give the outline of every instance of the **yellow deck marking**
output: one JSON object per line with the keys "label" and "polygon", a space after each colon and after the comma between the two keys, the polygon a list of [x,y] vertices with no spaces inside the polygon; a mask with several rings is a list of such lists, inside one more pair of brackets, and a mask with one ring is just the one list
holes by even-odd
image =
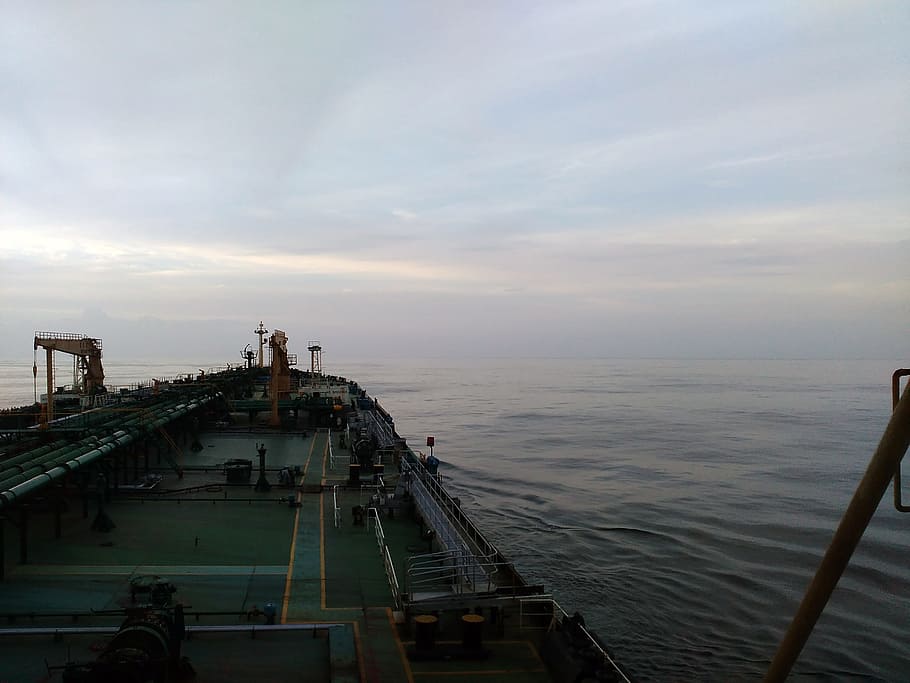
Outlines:
{"label": "yellow deck marking", "polygon": [[[299,525],[300,507],[296,508],[289,561],[287,570],[286,581],[282,605],[281,624],[287,623],[287,614],[290,595],[290,591],[294,561],[296,541]],[[313,440],[310,445],[310,448],[301,478],[297,485],[304,483],[317,436],[314,434]],[[295,497],[295,502],[299,503],[301,500],[301,492],[298,490]]]}
{"label": "yellow deck marking", "polygon": [[540,664],[542,666],[546,666],[536,647],[531,641],[526,641],[529,648],[534,656]]}
{"label": "yellow deck marking", "polygon": [[407,678],[408,683],[414,683],[412,671],[406,655],[405,649],[403,644],[399,637],[397,627],[394,621],[393,614],[391,608],[386,607],[387,615],[392,633],[398,648],[399,653]]}

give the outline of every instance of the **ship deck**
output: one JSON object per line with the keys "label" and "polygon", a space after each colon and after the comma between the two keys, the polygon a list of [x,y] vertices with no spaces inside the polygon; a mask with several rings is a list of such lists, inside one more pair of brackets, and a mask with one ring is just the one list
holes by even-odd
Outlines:
{"label": "ship deck", "polygon": [[[123,621],[123,609],[131,607],[130,580],[144,576],[163,576],[177,588],[171,602],[185,605],[188,636],[181,649],[196,671],[196,681],[419,681],[550,681],[551,677],[539,653],[540,632],[519,629],[518,619],[484,619],[482,638],[487,658],[433,658],[411,661],[407,655],[415,640],[414,615],[396,609],[373,519],[355,520],[354,507],[368,507],[371,489],[346,485],[347,471],[331,470],[330,433],[262,431],[234,428],[202,433],[200,451],[181,448],[182,477],[159,460],[150,467],[161,478],[152,489],[121,484],[104,509],[116,526],[106,533],[90,529],[97,507],[93,499],[88,517],[76,489],[65,490],[58,537],[51,497],[36,499],[28,504],[27,545],[23,545],[19,519],[6,518],[3,539],[4,580],[0,584],[0,679],[5,683],[62,680],[61,666],[68,661],[91,661]],[[404,582],[408,557],[427,551],[420,527],[404,509],[380,511],[379,520],[395,573]],[[461,613],[440,613],[435,643],[456,648],[462,637]],[[250,483],[227,483],[222,464],[231,459],[254,460]],[[269,491],[256,491],[258,442],[266,445]],[[277,471],[286,466],[293,474],[293,481],[279,486]],[[273,627],[262,613],[270,604],[276,609]],[[139,462],[133,461],[137,481],[141,478]]]}

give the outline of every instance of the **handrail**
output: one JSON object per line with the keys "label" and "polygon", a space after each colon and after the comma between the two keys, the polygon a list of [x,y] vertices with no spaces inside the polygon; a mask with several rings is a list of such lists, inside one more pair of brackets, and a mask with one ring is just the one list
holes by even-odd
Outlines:
{"label": "handrail", "polygon": [[477,528],[464,514],[459,505],[451,496],[442,484],[420,464],[411,463],[406,460],[402,460],[402,477],[411,472],[412,474],[411,483],[417,482],[424,487],[440,508],[445,515],[457,528],[461,537],[476,544],[482,556],[493,556],[499,554],[498,550]]}
{"label": "handrail", "polygon": [[[402,476],[407,478],[410,492],[425,518],[427,523],[436,533],[436,537],[442,546],[454,553],[461,553],[464,559],[456,564],[463,582],[471,586],[471,590],[480,583],[486,582],[489,587],[493,582],[493,575],[499,567],[510,565],[494,546],[474,526],[435,476],[431,475],[422,465],[402,460]],[[476,551],[470,547],[469,542],[474,544]]]}
{"label": "handrail", "polygon": [[786,679],[826,605],[910,444],[910,385],[908,385],[894,409],[885,431],[861,481],[840,523],[829,547],[817,570],[764,678],[765,683],[781,681]]}
{"label": "handrail", "polygon": [[407,592],[411,596],[421,588],[432,586],[439,586],[442,582],[453,587],[456,594],[483,592],[482,585],[486,582],[486,592],[492,591],[494,585],[493,576],[500,567],[508,566],[509,562],[497,561],[490,558],[479,558],[465,548],[454,551],[446,551],[417,555],[409,557],[406,564],[406,580]]}
{"label": "handrail", "polygon": [[[590,647],[594,648],[600,655],[604,663],[609,665],[621,678],[626,683],[631,683],[631,681],[612,657],[599,643],[593,634],[583,625],[579,623],[575,623],[575,628],[579,629]],[[523,608],[525,602],[538,603],[544,604],[548,603],[551,605],[554,612],[558,611],[565,619],[571,619],[564,609],[552,597],[542,596],[536,596],[532,598],[519,598],[519,630],[523,630],[530,627],[523,626],[521,622],[521,617],[524,613]],[[546,616],[546,613],[542,613],[535,616]],[[551,618],[556,619],[556,614],[553,614]]]}
{"label": "handrail", "polygon": [[373,507],[367,508],[367,529],[369,532],[370,522],[371,518],[374,523],[374,530],[376,541],[383,559],[384,564],[387,577],[394,600],[395,608],[400,610],[401,606],[401,592],[394,566],[388,547],[385,540],[385,534],[380,519],[379,509]]}
{"label": "handrail", "polygon": [[333,500],[334,520],[334,524],[335,528],[340,528],[342,519],[342,514],[341,509],[338,503],[337,494],[339,486],[337,484],[333,486]]}
{"label": "handrail", "polygon": [[374,507],[367,508],[367,531],[369,531],[370,521],[372,519],[374,523],[374,530],[378,547],[382,550],[386,546],[385,541],[385,535],[381,523],[378,510]]}
{"label": "handrail", "polygon": [[328,433],[329,466],[331,471],[335,471],[336,465],[334,452],[332,444],[332,432],[330,427]]}
{"label": "handrail", "polygon": [[389,550],[387,546],[384,546],[383,551],[384,562],[392,593],[396,610],[401,610],[401,594],[399,585],[393,562]]}

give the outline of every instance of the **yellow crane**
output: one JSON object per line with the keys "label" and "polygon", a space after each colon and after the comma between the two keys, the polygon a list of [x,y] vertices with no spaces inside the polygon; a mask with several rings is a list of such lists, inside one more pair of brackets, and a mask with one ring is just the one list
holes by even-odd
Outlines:
{"label": "yellow crane", "polygon": [[[90,395],[104,391],[104,373],[101,360],[102,354],[102,340],[79,334],[48,332],[36,332],[34,340],[35,352],[40,347],[46,349],[47,359],[47,407],[46,416],[42,423],[42,427],[54,419],[53,397],[54,393],[53,356],[54,350],[77,356],[77,366],[81,373],[81,392]],[[32,370],[37,378],[37,362]]]}

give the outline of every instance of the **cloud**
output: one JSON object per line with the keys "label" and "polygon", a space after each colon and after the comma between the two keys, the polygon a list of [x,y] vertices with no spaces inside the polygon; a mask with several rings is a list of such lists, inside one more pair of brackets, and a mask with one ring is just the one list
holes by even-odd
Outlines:
{"label": "cloud", "polygon": [[88,302],[125,319],[139,314],[227,319],[270,301],[293,310],[297,297],[320,298],[323,325],[339,325],[359,300],[431,321],[473,320],[468,299],[495,310],[502,335],[532,334],[529,321],[592,335],[597,317],[623,311],[649,330],[649,320],[716,301],[726,317],[736,314],[730,292],[773,326],[794,300],[808,313],[826,308],[834,293],[869,311],[894,308],[907,281],[891,255],[907,253],[906,143],[910,104],[906,87],[907,14],[891,8],[809,4],[787,12],[761,3],[685,8],[672,3],[528,3],[519,10],[505,5],[429,7],[404,3],[362,8],[354,15],[336,6],[229,7],[203,2],[187,6],[86,3],[75,9],[27,4],[0,8],[0,39],[10,57],[0,70],[0,293],[9,316],[64,311]]}

